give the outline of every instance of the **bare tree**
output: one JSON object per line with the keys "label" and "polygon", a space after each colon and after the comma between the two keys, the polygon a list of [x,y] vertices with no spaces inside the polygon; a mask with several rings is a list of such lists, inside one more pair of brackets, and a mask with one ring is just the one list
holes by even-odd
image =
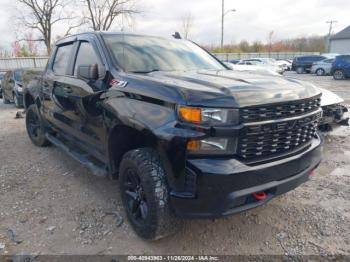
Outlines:
{"label": "bare tree", "polygon": [[84,15],[85,19],[87,20],[91,27],[95,31],[108,31],[116,20],[117,17],[121,17],[126,15],[131,17],[133,14],[140,13],[137,9],[134,4],[135,0],[83,0],[84,4],[86,5],[87,11]]}
{"label": "bare tree", "polygon": [[182,17],[182,34],[185,39],[188,39],[194,24],[194,18],[192,14],[190,13],[189,13]]}
{"label": "bare tree", "polygon": [[272,49],[273,42],[274,32],[275,31],[270,31],[268,35],[268,40],[267,38],[268,42],[268,52],[271,53]]}
{"label": "bare tree", "polygon": [[[28,29],[34,30],[39,33],[40,37],[36,39],[31,39],[31,41],[42,41],[45,45],[49,55],[51,48],[53,32],[53,27],[60,22],[65,22],[69,27],[67,34],[74,28],[83,24],[84,21],[80,21],[75,25],[70,25],[70,22],[77,19],[77,17],[73,15],[72,11],[67,11],[67,7],[69,3],[69,0],[16,0],[21,4],[21,8],[19,13],[22,14],[18,18],[24,26]],[[27,40],[26,38],[21,40]]]}

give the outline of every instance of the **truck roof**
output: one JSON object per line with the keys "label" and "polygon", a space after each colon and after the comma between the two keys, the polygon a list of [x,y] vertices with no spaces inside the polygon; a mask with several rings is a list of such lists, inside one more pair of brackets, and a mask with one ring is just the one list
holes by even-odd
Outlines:
{"label": "truck roof", "polygon": [[[62,44],[74,41],[80,36],[87,35],[120,35],[124,34],[125,35],[144,36],[148,36],[152,37],[149,35],[137,34],[133,33],[117,32],[96,31],[90,31],[92,32],[88,32],[78,33],[73,35],[67,36],[59,40],[54,44],[57,45],[62,45]],[[154,37],[161,37],[159,36],[151,36]]]}

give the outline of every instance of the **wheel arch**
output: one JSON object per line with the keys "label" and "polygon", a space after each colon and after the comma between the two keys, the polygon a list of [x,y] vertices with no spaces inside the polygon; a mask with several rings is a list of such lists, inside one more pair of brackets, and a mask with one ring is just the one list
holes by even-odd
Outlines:
{"label": "wheel arch", "polygon": [[107,148],[108,152],[109,164],[110,175],[112,179],[118,178],[118,172],[120,163],[125,153],[131,150],[144,147],[148,147],[157,149],[158,144],[158,140],[154,133],[149,130],[139,130],[135,128],[121,124],[116,124],[110,129],[107,142]]}

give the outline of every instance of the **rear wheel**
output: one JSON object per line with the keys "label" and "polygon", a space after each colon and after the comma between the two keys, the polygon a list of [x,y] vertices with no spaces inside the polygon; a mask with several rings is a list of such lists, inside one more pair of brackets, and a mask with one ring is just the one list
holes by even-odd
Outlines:
{"label": "rear wheel", "polygon": [[296,71],[298,75],[299,74],[303,74],[305,70],[304,69],[303,67],[297,67]]}
{"label": "rear wheel", "polygon": [[325,70],[321,68],[320,68],[316,70],[316,75],[319,76],[324,76],[325,74]]}
{"label": "rear wheel", "polygon": [[333,78],[336,80],[343,80],[345,78],[344,74],[342,70],[335,70],[333,74]]}
{"label": "rear wheel", "polygon": [[51,143],[46,139],[45,135],[44,126],[39,113],[37,106],[33,104],[28,107],[28,108],[26,112],[26,126],[27,132],[32,142],[37,146],[42,147],[47,146]]}
{"label": "rear wheel", "polygon": [[161,164],[159,156],[156,151],[150,148],[142,148],[127,152],[124,156],[121,162],[119,175],[121,196],[129,220],[136,233],[143,238],[150,240],[155,240],[166,236],[175,232],[179,221],[175,218],[170,210],[168,188],[166,184],[165,172]]}

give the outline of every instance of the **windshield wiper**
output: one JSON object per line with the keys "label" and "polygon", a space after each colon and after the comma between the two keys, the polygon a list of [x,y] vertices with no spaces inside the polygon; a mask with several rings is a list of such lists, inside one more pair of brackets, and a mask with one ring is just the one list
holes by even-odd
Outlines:
{"label": "windshield wiper", "polygon": [[136,73],[145,74],[153,72],[162,71],[158,69],[151,69],[153,70],[145,71],[131,71],[131,73]]}

